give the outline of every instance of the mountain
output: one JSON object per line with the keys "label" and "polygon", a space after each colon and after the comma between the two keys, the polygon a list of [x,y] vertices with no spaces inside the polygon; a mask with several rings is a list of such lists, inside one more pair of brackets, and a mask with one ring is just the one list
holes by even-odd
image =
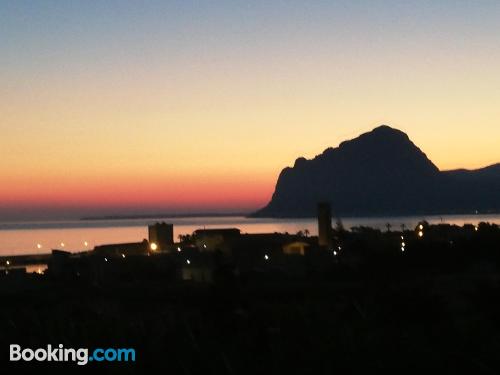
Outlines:
{"label": "mountain", "polygon": [[299,157],[292,168],[288,167],[281,171],[271,201],[263,208],[251,215],[257,217],[306,217],[315,215],[317,203],[323,201],[330,202],[335,213],[339,215],[400,215],[490,212],[500,212],[500,164],[473,171],[466,170],[440,171],[432,162],[404,133],[385,124],[352,140],[343,142],[336,148],[328,148],[321,154],[310,160]]}

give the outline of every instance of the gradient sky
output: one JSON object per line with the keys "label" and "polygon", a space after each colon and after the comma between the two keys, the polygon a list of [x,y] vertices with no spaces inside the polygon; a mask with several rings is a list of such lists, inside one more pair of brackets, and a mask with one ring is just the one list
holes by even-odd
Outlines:
{"label": "gradient sky", "polygon": [[15,1],[0,2],[0,221],[44,217],[63,217],[105,213],[176,211],[236,211],[253,209],[265,204],[271,196],[278,173],[299,156],[312,157],[326,149],[383,123],[403,130],[442,169],[482,167],[500,161],[500,2],[496,1],[234,1]]}

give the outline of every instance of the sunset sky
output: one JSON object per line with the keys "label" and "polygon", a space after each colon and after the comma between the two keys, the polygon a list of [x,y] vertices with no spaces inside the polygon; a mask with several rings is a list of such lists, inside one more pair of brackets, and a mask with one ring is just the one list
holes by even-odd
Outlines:
{"label": "sunset sky", "polygon": [[0,220],[78,217],[82,215],[174,211],[248,211],[262,206],[270,199],[279,171],[300,156],[310,157],[384,123],[405,131],[440,169],[475,168],[500,162],[500,1],[195,1],[13,1],[0,2]]}

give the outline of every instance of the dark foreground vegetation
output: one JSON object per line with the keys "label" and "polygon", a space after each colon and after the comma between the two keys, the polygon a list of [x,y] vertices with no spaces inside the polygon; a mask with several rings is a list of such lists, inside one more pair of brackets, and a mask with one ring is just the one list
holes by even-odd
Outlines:
{"label": "dark foreground vegetation", "polygon": [[[8,363],[8,345],[14,343],[31,348],[63,343],[65,347],[105,347],[136,348],[136,363],[89,364],[80,368],[76,364],[66,365],[77,371],[105,367],[115,373],[151,373],[158,370],[168,374],[333,374],[338,370],[348,373],[403,371],[407,374],[467,372],[473,374],[500,374],[500,229],[484,224],[477,229],[443,226],[427,227],[423,239],[412,231],[383,233],[365,228],[339,234],[343,255],[321,268],[309,268],[304,277],[286,277],[264,268],[232,278],[219,277],[214,283],[167,281],[152,276],[131,280],[109,281],[98,284],[62,282],[34,275],[24,279],[6,278],[0,280],[0,328],[1,369],[36,368],[46,366],[38,363]],[[399,249],[400,234],[405,236],[405,252]],[[62,364],[50,363],[52,369],[63,369]],[[314,263],[304,255],[304,262]]]}

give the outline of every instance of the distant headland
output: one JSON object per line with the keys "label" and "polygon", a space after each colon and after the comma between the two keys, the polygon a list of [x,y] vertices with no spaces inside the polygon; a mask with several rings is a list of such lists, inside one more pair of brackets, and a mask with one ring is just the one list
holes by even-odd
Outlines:
{"label": "distant headland", "polygon": [[191,213],[164,213],[145,214],[123,215],[112,215],[94,216],[90,216],[79,218],[83,221],[116,220],[130,220],[166,218],[191,218],[198,217],[202,218],[209,217],[244,217],[248,215],[248,212],[229,212],[225,213],[221,212],[213,212]]}
{"label": "distant headland", "polygon": [[413,143],[405,132],[383,125],[354,139],[343,142],[336,148],[328,148],[321,154],[310,160],[301,157],[296,160],[294,166],[284,168],[280,173],[271,201],[264,207],[250,216],[257,217],[307,217],[314,216],[317,202],[323,201],[331,203],[333,211],[338,215],[349,216],[444,214],[500,213],[500,163],[476,170],[459,170],[442,171]]}

